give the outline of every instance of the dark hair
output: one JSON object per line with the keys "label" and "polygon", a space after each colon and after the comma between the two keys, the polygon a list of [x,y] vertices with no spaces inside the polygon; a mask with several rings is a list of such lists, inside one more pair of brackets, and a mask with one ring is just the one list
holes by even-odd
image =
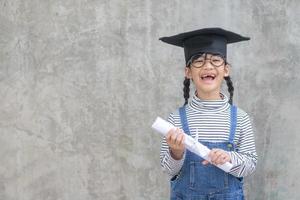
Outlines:
{"label": "dark hair", "polygon": [[[184,87],[183,89],[184,95],[183,95],[185,100],[184,105],[184,106],[188,104],[189,94],[190,90],[189,86],[190,88],[190,79],[186,77],[185,78],[183,82]],[[225,80],[227,85],[229,94],[230,94],[229,103],[230,104],[232,105],[233,103],[233,97],[234,89],[232,81],[230,77],[231,76],[224,77]],[[191,59],[188,63],[186,67],[190,68],[190,63],[195,59],[197,58],[193,58],[193,60]],[[225,65],[229,64],[226,61],[225,60]]]}
{"label": "dark hair", "polygon": [[184,106],[188,104],[189,94],[190,90],[189,86],[190,88],[190,79],[186,77],[185,78],[183,82],[184,86],[184,87],[183,89],[185,102],[184,105]]}
{"label": "dark hair", "polygon": [[224,77],[225,80],[228,88],[228,91],[230,95],[229,104],[231,104],[232,106],[233,102],[233,97],[234,89],[233,84],[231,80],[230,76]]}

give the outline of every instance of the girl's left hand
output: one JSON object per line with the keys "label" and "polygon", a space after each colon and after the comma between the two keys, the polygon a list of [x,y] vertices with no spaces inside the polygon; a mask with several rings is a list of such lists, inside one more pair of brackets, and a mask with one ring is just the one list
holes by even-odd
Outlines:
{"label": "girl's left hand", "polygon": [[[212,149],[209,154],[208,156],[210,159],[212,164],[217,165],[221,165],[227,162],[231,162],[231,159],[229,154],[225,151],[221,149]],[[206,165],[210,163],[209,161],[205,160],[201,163],[204,165]]]}

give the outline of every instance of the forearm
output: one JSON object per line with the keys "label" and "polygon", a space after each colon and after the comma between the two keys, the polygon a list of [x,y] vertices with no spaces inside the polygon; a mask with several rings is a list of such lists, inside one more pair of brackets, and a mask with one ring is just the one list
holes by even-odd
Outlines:
{"label": "forearm", "polygon": [[165,138],[162,143],[160,155],[160,158],[161,166],[163,170],[164,171],[172,177],[178,174],[181,169],[183,165],[185,156],[185,151],[182,156],[177,157],[173,158],[169,149],[169,147],[165,141]]}
{"label": "forearm", "polygon": [[257,162],[257,158],[256,153],[241,153],[235,152],[231,151],[233,152],[229,152],[231,160],[232,165],[233,163],[233,167],[230,171],[230,174],[237,177],[244,177],[249,175],[253,173],[255,170]]}
{"label": "forearm", "polygon": [[253,173],[255,170],[257,162],[257,156],[252,125],[249,116],[245,113],[240,123],[241,131],[241,135],[238,142],[236,147],[236,151],[233,151],[229,152],[232,164],[233,164],[233,167],[229,173],[237,177],[244,177],[249,175]]}

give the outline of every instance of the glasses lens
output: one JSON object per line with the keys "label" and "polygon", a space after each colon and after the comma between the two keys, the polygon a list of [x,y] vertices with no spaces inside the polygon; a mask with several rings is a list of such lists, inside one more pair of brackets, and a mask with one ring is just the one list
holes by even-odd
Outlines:
{"label": "glasses lens", "polygon": [[218,67],[224,64],[224,60],[221,56],[215,55],[213,56],[212,56],[210,60],[211,60],[212,65],[216,66],[217,67]]}
{"label": "glasses lens", "polygon": [[201,55],[197,55],[199,56],[195,56],[192,61],[192,65],[197,68],[198,68],[202,67],[205,63],[205,56]]}
{"label": "glasses lens", "polygon": [[208,60],[213,66],[218,67],[224,64],[225,62],[225,61],[222,57],[222,56],[217,55],[213,55],[209,58],[208,59],[206,58],[206,54],[199,54],[201,55],[197,55],[193,57],[192,57],[191,61],[191,65],[194,67],[199,68],[203,67],[205,64],[206,60]]}

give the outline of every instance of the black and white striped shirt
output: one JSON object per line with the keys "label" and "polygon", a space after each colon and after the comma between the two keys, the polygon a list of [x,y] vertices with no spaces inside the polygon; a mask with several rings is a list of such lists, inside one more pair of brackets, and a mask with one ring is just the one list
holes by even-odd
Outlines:
{"label": "black and white striped shirt", "polygon": [[[198,139],[201,141],[220,142],[229,141],[230,125],[230,105],[228,102],[228,96],[221,94],[223,98],[220,100],[214,100],[206,101],[200,99],[195,95],[193,96],[191,101],[188,105],[186,110],[191,136],[194,137],[198,131]],[[233,166],[233,167],[229,173],[237,177],[243,177],[252,173],[255,169],[257,161],[257,156],[255,147],[254,136],[250,119],[247,113],[241,109],[238,108],[237,113],[237,124],[234,142],[237,146],[236,151],[229,152]],[[166,171],[170,176],[174,176],[179,172],[183,165],[185,157],[185,153],[181,160],[176,160],[171,157],[165,138],[163,137],[160,155],[161,165],[164,171]],[[178,110],[169,115],[168,121],[177,127],[181,128],[180,116]]]}

